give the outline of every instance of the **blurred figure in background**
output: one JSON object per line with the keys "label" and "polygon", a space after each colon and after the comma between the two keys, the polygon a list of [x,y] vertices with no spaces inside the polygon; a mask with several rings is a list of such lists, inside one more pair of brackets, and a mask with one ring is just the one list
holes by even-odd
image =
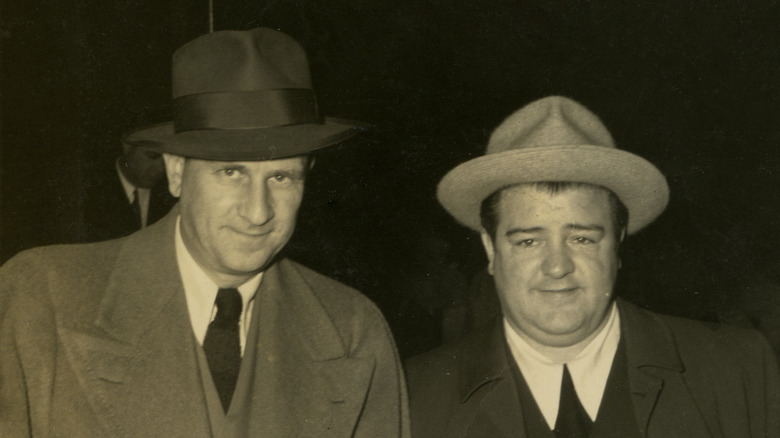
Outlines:
{"label": "blurred figure in background", "polygon": [[147,146],[123,141],[121,154],[111,167],[92,173],[84,184],[83,225],[74,230],[69,230],[70,235],[64,237],[73,242],[93,242],[126,236],[156,222],[169,211],[177,200],[169,194],[162,156],[159,152]]}

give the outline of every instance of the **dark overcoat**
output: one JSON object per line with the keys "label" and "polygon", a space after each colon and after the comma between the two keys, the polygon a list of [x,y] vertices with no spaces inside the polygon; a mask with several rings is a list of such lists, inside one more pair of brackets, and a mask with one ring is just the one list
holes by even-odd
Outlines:
{"label": "dark overcoat", "polygon": [[[655,438],[711,438],[780,438],[780,376],[775,356],[761,334],[749,330],[710,326],[703,323],[655,314],[619,300],[618,304],[621,321],[621,336],[625,344],[633,411],[642,437]],[[516,385],[506,349],[502,324],[498,323],[488,330],[476,333],[461,342],[440,348],[411,359],[407,364],[413,437],[524,437],[525,427]]]}

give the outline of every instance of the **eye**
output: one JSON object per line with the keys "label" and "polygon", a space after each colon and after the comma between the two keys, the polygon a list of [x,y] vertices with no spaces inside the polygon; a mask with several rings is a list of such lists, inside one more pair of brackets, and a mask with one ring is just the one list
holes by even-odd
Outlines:
{"label": "eye", "polygon": [[229,167],[227,168],[223,168],[219,170],[219,174],[223,176],[231,179],[235,179],[241,175],[241,170],[237,168]]}
{"label": "eye", "polygon": [[587,245],[595,243],[595,241],[587,237],[579,236],[572,239],[578,244]]}
{"label": "eye", "polygon": [[527,248],[535,246],[538,244],[538,241],[534,239],[526,239],[515,242],[514,245],[517,246]]}
{"label": "eye", "polygon": [[272,173],[269,180],[277,184],[281,184],[286,186],[295,184],[297,182],[302,181],[302,176],[296,172],[282,171]]}

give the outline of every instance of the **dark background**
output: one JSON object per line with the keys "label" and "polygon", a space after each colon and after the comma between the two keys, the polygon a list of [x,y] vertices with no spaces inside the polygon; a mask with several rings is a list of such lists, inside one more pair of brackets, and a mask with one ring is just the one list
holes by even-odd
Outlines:
{"label": "dark background", "polygon": [[[621,295],[657,311],[701,319],[755,325],[773,338],[780,327],[780,228],[776,225],[780,210],[780,48],[780,4],[766,0],[665,2],[449,0],[334,0],[272,1],[214,0],[215,29],[248,29],[259,25],[278,28],[302,42],[309,55],[321,109],[328,115],[355,118],[376,125],[371,133],[321,153],[310,179],[298,229],[288,249],[296,259],[361,290],[377,302],[391,323],[404,356],[437,342],[434,336],[413,346],[409,327],[434,327],[440,315],[427,309],[413,315],[401,303],[415,302],[415,295],[398,280],[412,276],[419,242],[434,236],[448,242],[451,260],[467,278],[485,264],[477,236],[454,223],[435,201],[435,184],[452,166],[481,154],[491,131],[507,115],[529,101],[555,93],[575,98],[601,116],[619,146],[649,159],[667,176],[673,196],[665,215],[626,244],[619,284]],[[130,129],[170,118],[170,55],[180,45],[208,31],[207,1],[174,0],[3,0],[0,13],[0,262],[31,246],[64,242],[79,223],[84,177],[118,153],[120,135]]]}

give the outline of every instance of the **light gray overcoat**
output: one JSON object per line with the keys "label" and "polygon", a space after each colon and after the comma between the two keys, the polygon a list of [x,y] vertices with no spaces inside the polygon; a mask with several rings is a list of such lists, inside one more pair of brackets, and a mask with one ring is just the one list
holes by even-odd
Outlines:
{"label": "light gray overcoat", "polygon": [[[94,244],[45,247],[23,252],[0,268],[0,436],[5,437],[209,437],[211,431],[196,349],[175,255],[173,234],[177,208],[160,222],[126,238]],[[256,300],[252,324],[260,324],[253,370],[242,369],[234,402],[240,400],[241,409],[231,410],[230,415],[240,415],[240,433],[229,436],[330,436],[393,437],[409,435],[406,390],[394,343],[380,311],[360,293],[284,258],[266,269]]]}

